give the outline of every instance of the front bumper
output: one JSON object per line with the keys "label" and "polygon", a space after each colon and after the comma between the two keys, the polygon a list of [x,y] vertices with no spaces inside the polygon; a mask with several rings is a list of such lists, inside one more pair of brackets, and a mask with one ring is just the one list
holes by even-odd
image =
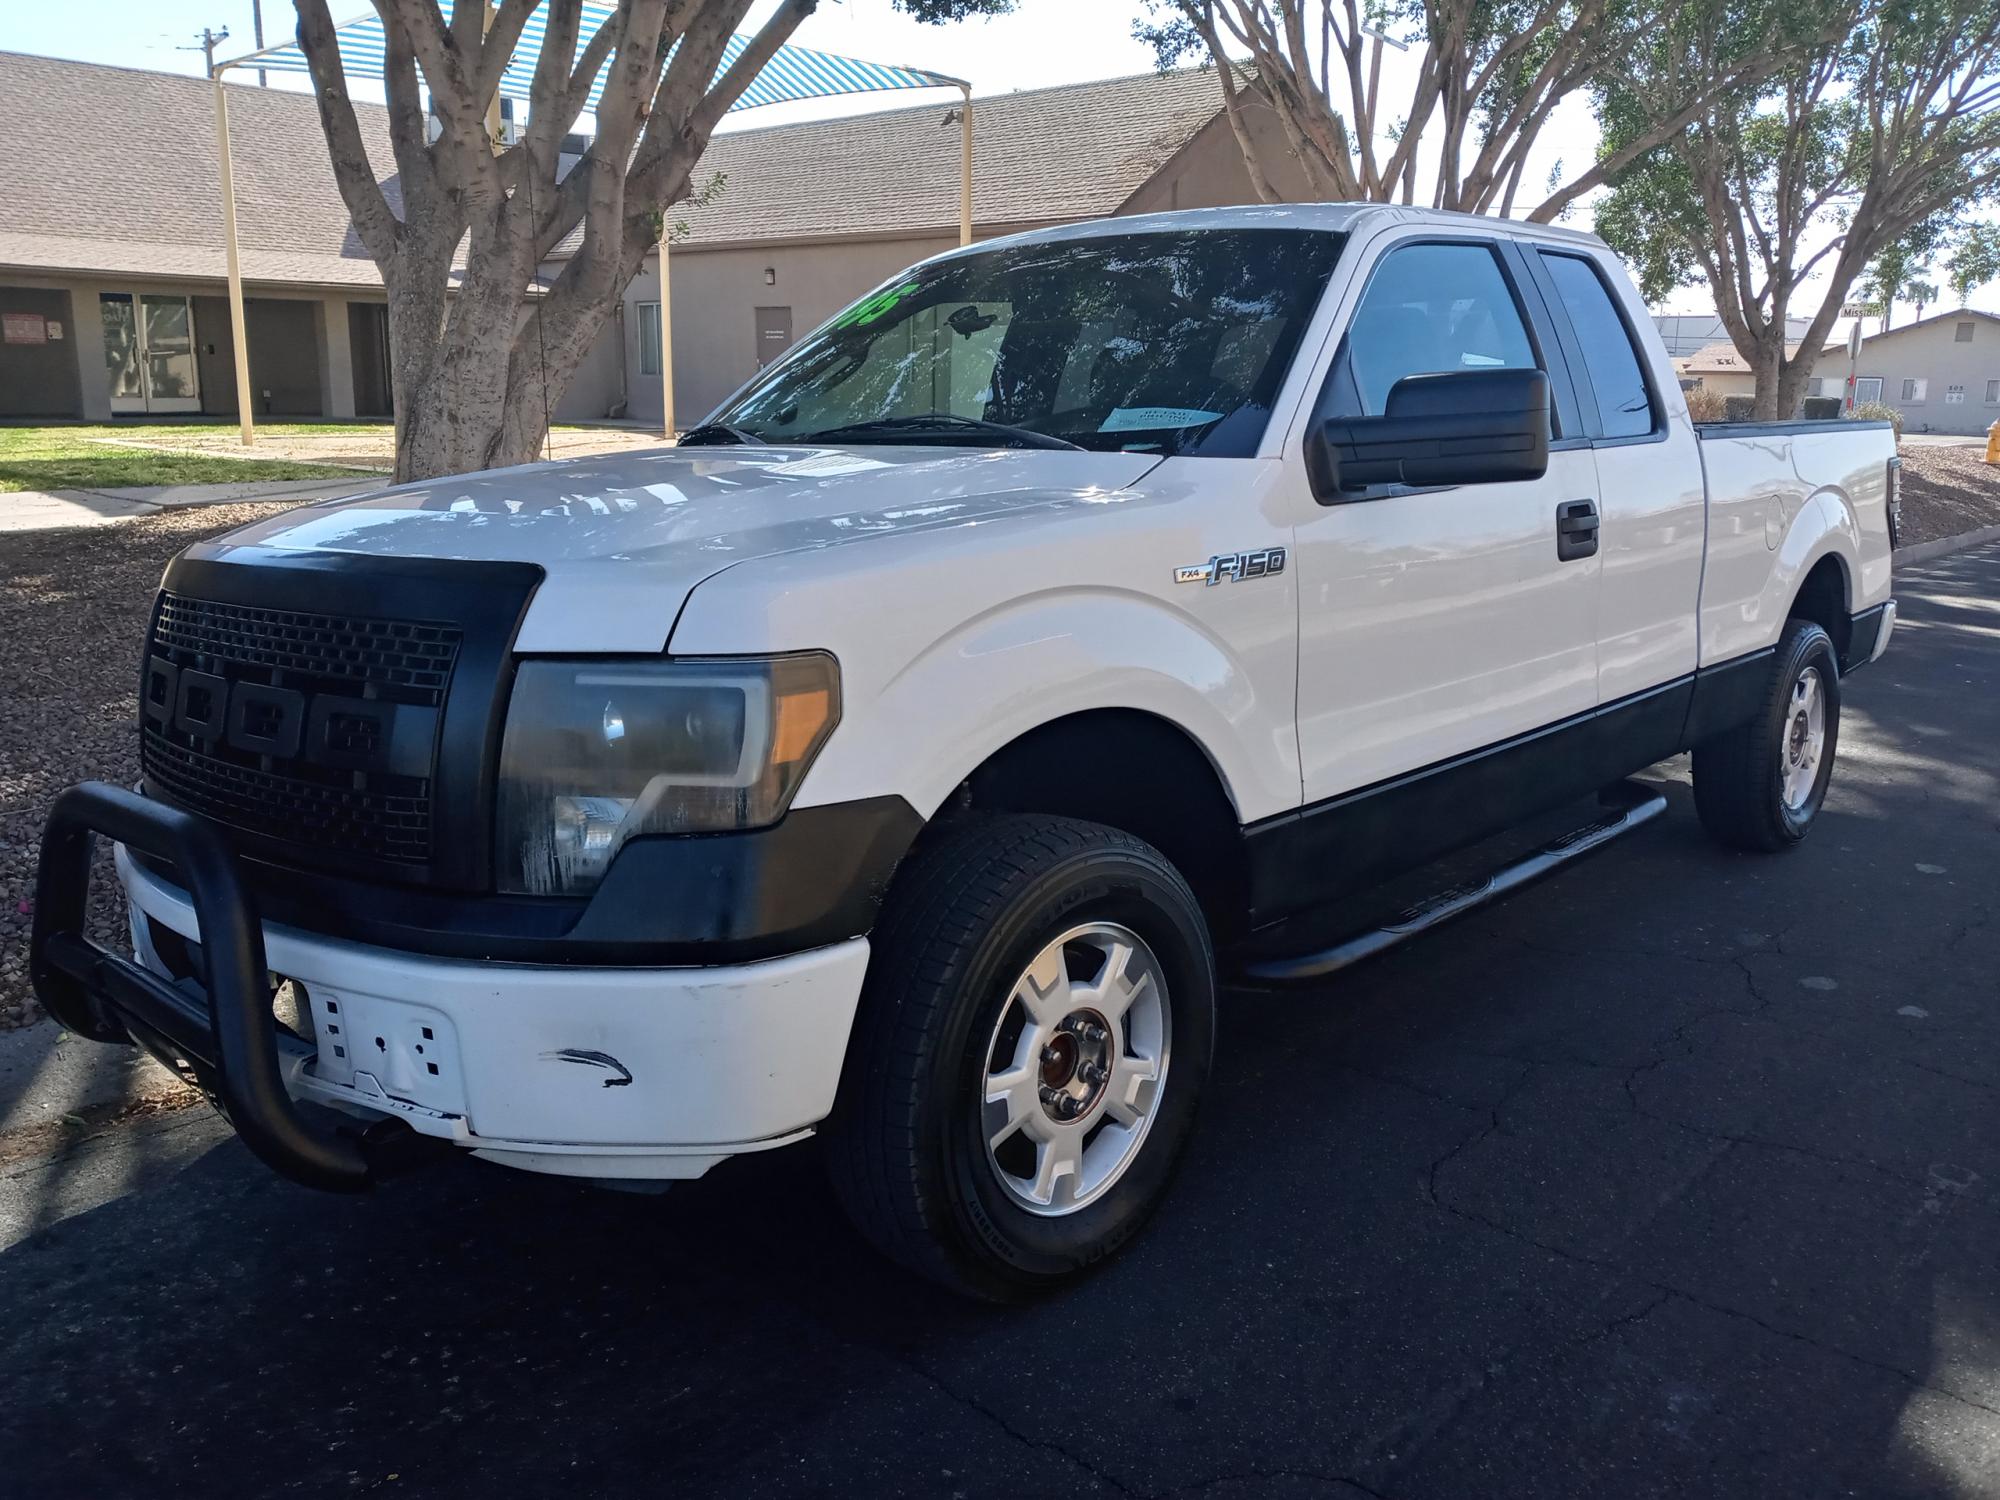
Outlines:
{"label": "front bumper", "polygon": [[[281,1173],[318,1187],[363,1188],[382,1171],[368,1132],[316,1128],[296,1106],[304,1100],[459,1146],[505,1164],[566,1175],[659,1179],[697,1176],[727,1156],[798,1140],[830,1111],[869,953],[865,938],[755,963],[701,968],[562,967],[445,960],[354,943],[260,921],[219,831],[205,821],[115,788],[86,785],[59,798],[45,840],[32,963],[37,992],[55,1017],[86,1036],[139,1043],[188,1065],[216,1095],[250,1148]],[[130,899],[135,962],[108,954],[81,937],[91,829],[173,865],[187,883],[176,886],[118,849],[117,871]],[[273,1013],[273,978],[293,980],[291,1029],[281,1028]]]}

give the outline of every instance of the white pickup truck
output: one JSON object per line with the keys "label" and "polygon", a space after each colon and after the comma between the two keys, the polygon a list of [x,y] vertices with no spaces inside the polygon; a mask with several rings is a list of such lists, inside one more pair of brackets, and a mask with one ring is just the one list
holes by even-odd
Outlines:
{"label": "white pickup truck", "polygon": [[[31,968],[45,1007],[81,1035],[143,1045],[199,1078],[262,1159],[303,1183],[357,1189],[429,1141],[530,1170],[633,1183],[696,1177],[728,1158],[822,1135],[838,1192],[866,1236],[910,1267],[977,1295],[1004,1296],[1067,1276],[1119,1247],[1159,1202],[1193,1124],[1215,1046],[1219,969],[1272,983],[1318,977],[1627,828],[1663,804],[1622,777],[1690,749],[1700,820],[1733,847],[1777,851],[1810,831],[1833,773],[1843,680],[1889,642],[1897,461],[1886,424],[1694,425],[1644,307],[1600,241],[1561,229],[1384,206],[1221,209],[1091,223],[993,241],[915,266],[807,337],[672,449],[467,475],[294,510],[189,549],[168,567],[143,650],[140,791],[85,784],[58,800],[44,842]],[[1610,808],[1579,832],[1388,921],[1334,930],[1383,881],[1594,793]],[[132,959],[84,935],[91,834],[109,835],[130,904]]]}

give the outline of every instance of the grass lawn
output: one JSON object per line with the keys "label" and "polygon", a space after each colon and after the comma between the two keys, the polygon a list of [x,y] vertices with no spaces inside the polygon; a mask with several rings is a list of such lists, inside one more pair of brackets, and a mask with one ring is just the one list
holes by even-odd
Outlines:
{"label": "grass lawn", "polygon": [[[277,481],[343,477],[354,471],[350,468],[266,459],[243,459],[129,446],[132,441],[172,441],[175,435],[209,430],[190,426],[64,426],[46,427],[0,427],[0,493],[271,480]],[[275,424],[258,430],[271,436],[371,430],[365,425]],[[95,440],[106,438],[121,439],[117,444]]]}

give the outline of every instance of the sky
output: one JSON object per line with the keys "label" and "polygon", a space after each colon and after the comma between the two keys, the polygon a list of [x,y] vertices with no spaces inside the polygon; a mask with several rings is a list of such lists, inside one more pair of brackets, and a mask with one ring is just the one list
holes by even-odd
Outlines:
{"label": "sky", "polygon": [[[1020,0],[1012,15],[926,27],[897,12],[889,0],[824,0],[793,38],[800,45],[875,61],[917,67],[969,80],[976,96],[1143,73],[1153,68],[1152,52],[1130,34],[1140,0]],[[253,0],[71,0],[57,4],[0,0],[0,49],[197,75],[203,70],[199,36],[205,26],[230,32],[217,56],[231,58],[255,49]],[[1587,162],[1594,156],[1598,131],[1586,100],[1574,96],[1557,109],[1538,142],[1524,178],[1524,197],[1559,167]],[[726,119],[723,129],[760,127],[913,103],[923,96],[874,94],[798,102],[737,111]],[[263,0],[267,46],[287,40],[295,21],[289,0]],[[1671,312],[1711,312],[1714,307],[1705,286],[1684,289],[1662,306]],[[367,0],[332,0],[335,21],[365,12]],[[1384,72],[1392,83],[1409,62],[1388,51]],[[306,88],[303,76],[270,75],[274,87]],[[778,1],[759,0],[750,17],[754,27]],[[1587,206],[1564,222],[1589,228]],[[935,93],[941,108],[956,99],[955,90]]]}

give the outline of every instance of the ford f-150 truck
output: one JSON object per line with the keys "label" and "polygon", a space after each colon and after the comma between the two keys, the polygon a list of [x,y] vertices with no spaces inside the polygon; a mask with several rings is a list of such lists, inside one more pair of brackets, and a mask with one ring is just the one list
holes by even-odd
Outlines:
{"label": "ford f-150 truck", "polygon": [[[53,807],[42,854],[31,972],[46,1009],[83,1036],[142,1045],[201,1082],[262,1160],[305,1184],[359,1189],[431,1142],[532,1171],[657,1183],[820,1134],[839,1195],[866,1236],[908,1266],[975,1295],[1006,1296],[1070,1275],[1125,1243],[1160,1200],[1193,1124],[1215,1046],[1219,978],[1313,980],[1631,827],[1664,804],[1627,775],[1687,750],[1702,824],[1738,849],[1784,850],[1811,830],[1833,774],[1844,679],[1888,644],[1897,463],[1888,426],[1854,421],[1695,427],[1644,306],[1601,241],[1560,229],[1387,206],[1315,205],[1185,212],[1040,230],[943,255],[901,274],[800,342],[672,448],[444,478],[293,510],[188,549],[168,566],[139,656],[143,784],[71,788]],[[1381,885],[1593,795],[1605,808],[1578,830],[1386,921],[1360,918]],[[84,921],[93,833],[110,837],[130,908],[131,958],[91,942]]]}

